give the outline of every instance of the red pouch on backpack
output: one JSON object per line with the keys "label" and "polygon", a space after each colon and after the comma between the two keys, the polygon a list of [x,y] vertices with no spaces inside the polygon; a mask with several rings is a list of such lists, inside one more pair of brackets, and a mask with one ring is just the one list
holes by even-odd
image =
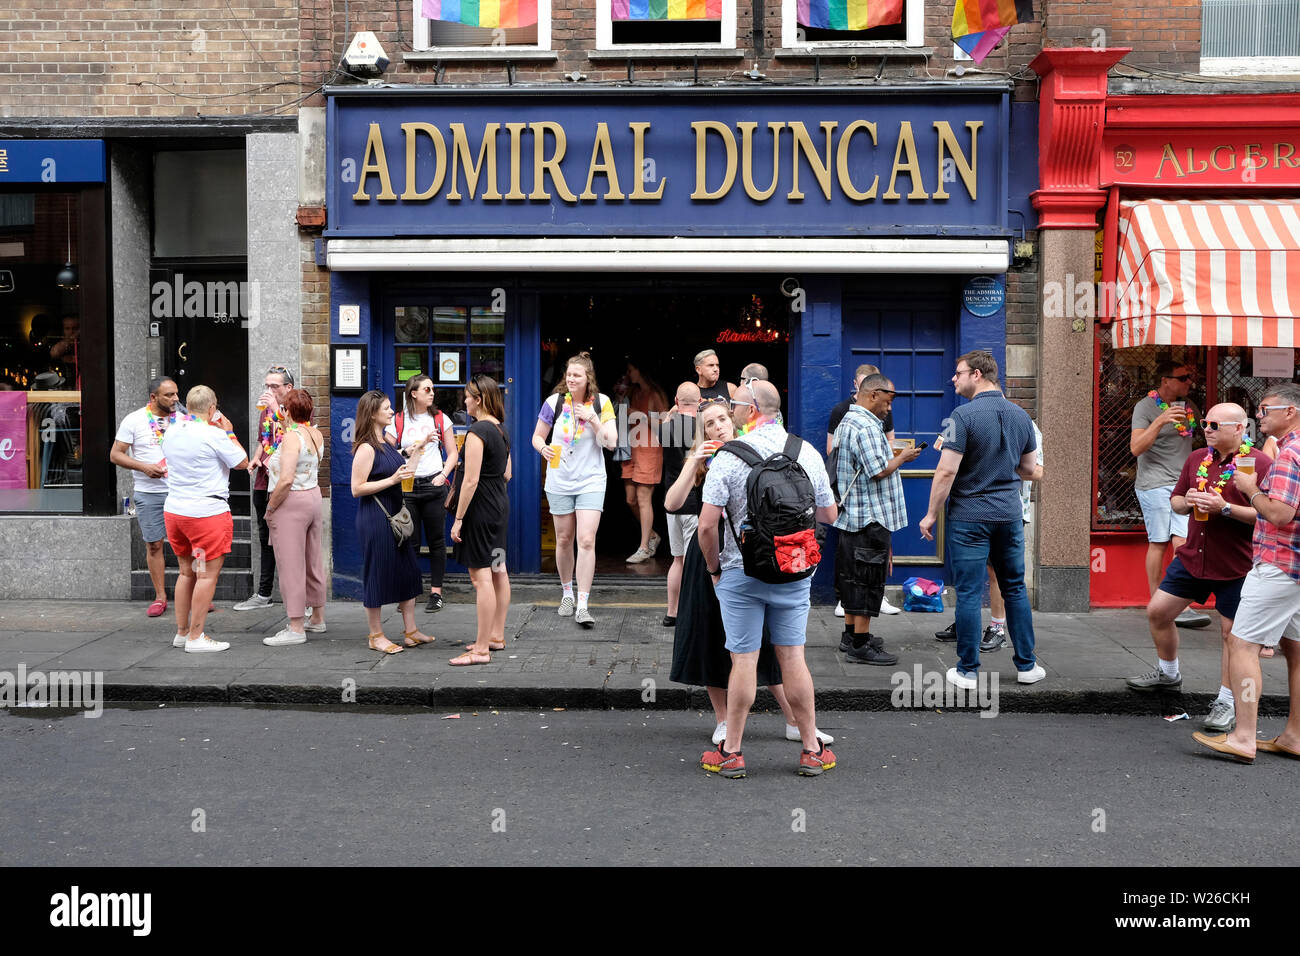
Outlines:
{"label": "red pouch on backpack", "polygon": [[796,573],[806,572],[818,565],[821,559],[820,549],[813,529],[807,529],[792,534],[775,536],[773,540],[775,548],[775,559],[780,570],[786,573]]}

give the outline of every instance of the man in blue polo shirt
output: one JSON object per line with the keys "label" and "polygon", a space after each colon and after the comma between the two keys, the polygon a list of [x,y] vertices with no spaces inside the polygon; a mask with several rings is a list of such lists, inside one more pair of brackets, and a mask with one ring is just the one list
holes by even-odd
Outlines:
{"label": "man in blue polo shirt", "polygon": [[968,690],[977,688],[982,594],[986,565],[992,565],[1007,607],[1007,623],[1020,683],[1033,684],[1047,676],[1033,655],[1035,643],[1029,603],[1024,581],[1024,538],[1020,496],[1021,480],[1041,480],[1042,466],[1036,464],[1036,440],[1028,413],[1004,397],[998,386],[998,367],[991,353],[979,349],[960,356],[952,380],[958,395],[971,401],[955,410],[944,432],[944,445],[932,484],[928,514],[919,522],[922,535],[930,541],[940,512],[947,503],[946,546],[954,572],[957,595],[956,619],[959,664],[947,672],[948,682]]}

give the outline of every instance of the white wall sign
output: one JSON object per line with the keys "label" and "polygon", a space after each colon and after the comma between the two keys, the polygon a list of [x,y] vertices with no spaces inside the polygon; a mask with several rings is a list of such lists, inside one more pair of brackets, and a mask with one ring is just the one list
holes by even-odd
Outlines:
{"label": "white wall sign", "polygon": [[439,352],[439,382],[460,382],[460,352]]}
{"label": "white wall sign", "polygon": [[359,305],[339,305],[339,335],[360,335],[360,309]]}
{"label": "white wall sign", "polygon": [[363,387],[362,360],[362,351],[358,349],[339,349],[337,353],[337,361],[335,387],[342,389],[349,388],[354,389]]}
{"label": "white wall sign", "polygon": [[1253,376],[1260,378],[1282,378],[1291,379],[1295,369],[1295,363],[1294,352],[1292,348],[1269,348],[1257,347],[1252,350],[1253,366]]}

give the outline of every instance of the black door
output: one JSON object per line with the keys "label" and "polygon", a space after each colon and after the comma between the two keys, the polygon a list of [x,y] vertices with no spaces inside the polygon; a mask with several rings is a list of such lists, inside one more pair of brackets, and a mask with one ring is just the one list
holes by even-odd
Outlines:
{"label": "black door", "polygon": [[[241,442],[251,453],[250,418],[247,372],[248,356],[247,325],[250,302],[246,263],[158,265],[150,273],[152,319],[163,323],[163,371],[177,382],[182,402],[191,387],[202,384],[214,389],[221,412],[229,418]],[[231,506],[233,514],[249,514],[249,476],[245,471],[231,472]]]}

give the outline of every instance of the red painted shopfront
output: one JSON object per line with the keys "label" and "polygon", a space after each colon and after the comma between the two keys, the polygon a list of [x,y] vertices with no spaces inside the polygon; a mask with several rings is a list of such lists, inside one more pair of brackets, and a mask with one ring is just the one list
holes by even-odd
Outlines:
{"label": "red painted shopfront", "polygon": [[1136,463],[1129,451],[1132,406],[1154,386],[1154,366],[1166,357],[1198,371],[1192,400],[1202,411],[1219,402],[1236,401],[1251,415],[1269,384],[1294,380],[1300,349],[1300,94],[1231,94],[1227,95],[1123,95],[1106,97],[1095,185],[1106,193],[1101,214],[1096,301],[1090,592],[1092,606],[1143,606],[1148,599],[1143,559],[1148,545],[1132,484]]}

